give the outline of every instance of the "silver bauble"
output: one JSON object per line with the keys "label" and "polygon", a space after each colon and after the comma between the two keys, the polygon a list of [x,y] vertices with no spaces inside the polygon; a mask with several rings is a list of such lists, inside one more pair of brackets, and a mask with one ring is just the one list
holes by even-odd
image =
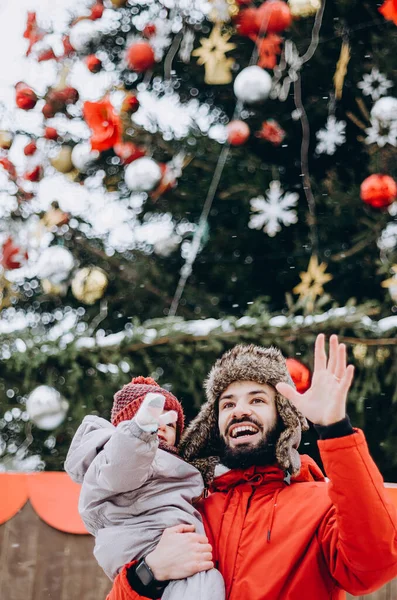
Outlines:
{"label": "silver bauble", "polygon": [[95,150],[92,150],[90,142],[83,142],[78,144],[73,148],[71,156],[72,162],[74,167],[79,171],[83,173],[87,171],[90,166],[92,166],[95,161],[99,156],[99,152]]}
{"label": "silver bauble", "polygon": [[36,266],[36,272],[39,279],[47,279],[53,284],[58,284],[66,280],[69,276],[74,266],[74,258],[72,252],[61,246],[50,246],[41,253]]}
{"label": "silver bauble", "polygon": [[257,65],[253,65],[245,68],[238,74],[234,82],[234,92],[238,100],[239,100],[245,104],[253,104],[265,101],[268,97],[271,90],[272,82],[272,78],[267,72]]}
{"label": "silver bauble", "polygon": [[386,97],[382,97],[375,102],[371,110],[371,117],[384,124],[389,125],[394,122],[397,123],[397,98],[389,96],[384,96]]}
{"label": "silver bauble", "polygon": [[39,428],[43,430],[52,430],[59,426],[64,421],[70,404],[65,400],[57,390],[47,385],[41,385],[33,390],[27,399],[26,404],[26,410],[31,421]]}
{"label": "silver bauble", "polygon": [[129,164],[125,170],[125,183],[130,190],[135,191],[147,192],[153,190],[161,180],[162,174],[161,170],[157,162],[150,158],[146,157],[142,157]]}

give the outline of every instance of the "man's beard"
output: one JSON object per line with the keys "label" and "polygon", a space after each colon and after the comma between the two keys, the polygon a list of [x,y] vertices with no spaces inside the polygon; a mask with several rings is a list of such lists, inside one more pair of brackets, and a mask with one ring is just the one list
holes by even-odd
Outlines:
{"label": "man's beard", "polygon": [[[271,429],[267,431],[262,440],[254,446],[248,444],[244,444],[232,448],[228,446],[223,437],[220,437],[220,460],[222,464],[231,469],[245,469],[254,466],[262,466],[274,464],[276,461],[276,445],[280,435],[284,427],[280,418]],[[246,423],[252,421],[246,418],[241,421],[234,420],[229,426],[241,422]],[[256,426],[260,425],[252,420]]]}

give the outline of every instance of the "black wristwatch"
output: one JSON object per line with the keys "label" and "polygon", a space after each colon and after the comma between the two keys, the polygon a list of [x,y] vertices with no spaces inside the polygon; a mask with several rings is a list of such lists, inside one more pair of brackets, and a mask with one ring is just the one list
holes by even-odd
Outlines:
{"label": "black wristwatch", "polygon": [[137,576],[140,580],[143,585],[147,587],[155,580],[154,574],[150,568],[147,564],[144,557],[136,566],[135,571]]}
{"label": "black wristwatch", "polygon": [[127,569],[127,579],[131,588],[140,595],[149,598],[156,599],[160,598],[169,582],[167,581],[157,581],[152,571],[143,558],[136,564]]}

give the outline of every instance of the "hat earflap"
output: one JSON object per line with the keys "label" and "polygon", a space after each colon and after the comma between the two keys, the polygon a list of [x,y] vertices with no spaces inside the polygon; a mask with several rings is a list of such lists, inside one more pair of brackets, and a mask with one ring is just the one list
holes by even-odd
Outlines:
{"label": "hat earflap", "polygon": [[182,437],[179,447],[180,455],[186,460],[201,458],[210,456],[219,452],[218,442],[219,438],[218,420],[213,402],[207,402],[202,405],[200,412],[190,424],[185,431]]}
{"label": "hat earflap", "polygon": [[286,428],[280,434],[276,447],[276,455],[277,461],[281,468],[287,471],[292,475],[296,475],[299,473],[301,464],[298,448],[301,440],[301,433],[309,428],[307,421],[303,415],[281,394],[277,393],[275,400],[278,414]]}

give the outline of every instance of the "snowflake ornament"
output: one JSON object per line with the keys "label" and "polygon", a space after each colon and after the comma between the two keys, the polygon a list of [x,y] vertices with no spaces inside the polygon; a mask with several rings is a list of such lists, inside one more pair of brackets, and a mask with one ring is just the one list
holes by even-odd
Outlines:
{"label": "snowflake ornament", "polygon": [[377,68],[373,68],[370,74],[364,74],[361,82],[357,84],[357,87],[361,89],[363,94],[366,96],[371,96],[372,100],[375,101],[377,100],[382,96],[386,94],[389,88],[393,87],[393,83],[384,76]]}
{"label": "snowflake ornament", "polygon": [[346,121],[337,121],[335,116],[329,116],[325,128],[319,130],[316,134],[318,142],[316,149],[317,154],[324,154],[333,155],[335,152],[338,146],[342,145],[346,140],[345,133]]}
{"label": "snowflake ornament", "polygon": [[257,214],[252,214],[249,223],[249,228],[254,229],[263,229],[270,237],[274,237],[281,229],[281,224],[287,226],[297,223],[297,212],[291,208],[295,207],[300,194],[293,192],[288,192],[284,194],[279,181],[271,181],[269,187],[266,193],[266,199],[262,196],[250,199],[251,211]]}
{"label": "snowflake ornament", "polygon": [[397,222],[389,222],[381,234],[377,241],[377,245],[381,252],[386,253],[393,252],[397,247]]}
{"label": "snowflake ornament", "polygon": [[387,143],[393,146],[397,146],[397,122],[391,122],[388,126],[384,126],[376,119],[371,119],[371,127],[365,129],[367,136],[365,143],[369,145],[375,143],[380,147],[384,147]]}

